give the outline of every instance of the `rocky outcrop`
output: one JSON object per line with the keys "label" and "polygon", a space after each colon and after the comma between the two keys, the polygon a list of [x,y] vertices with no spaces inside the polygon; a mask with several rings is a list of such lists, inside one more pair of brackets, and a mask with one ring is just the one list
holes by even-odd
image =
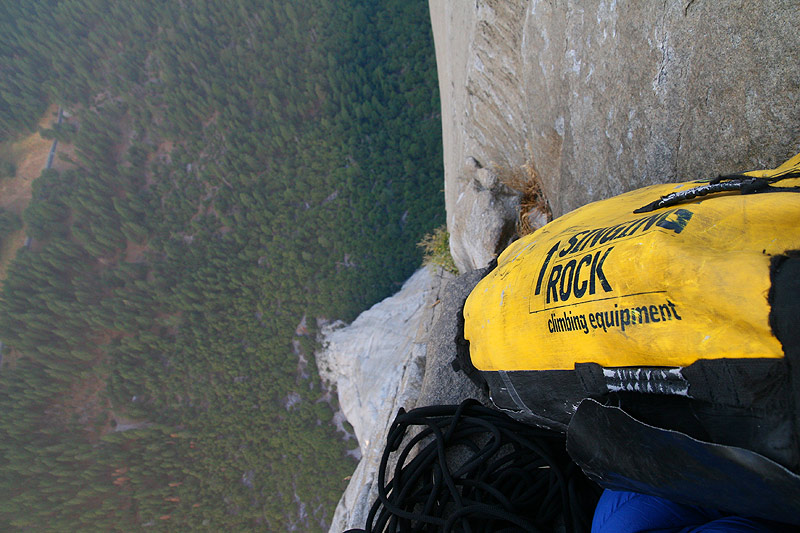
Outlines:
{"label": "rocky outcrop", "polygon": [[800,72],[796,67],[800,54],[800,13],[794,0],[755,0],[730,3],[694,0],[654,2],[480,0],[468,3],[452,0],[430,0],[441,94],[445,167],[445,196],[454,258],[468,255],[471,231],[456,221],[472,182],[464,162],[470,156],[487,167],[513,168],[532,161],[555,217],[587,203],[650,184],[711,176],[751,168],[771,168],[800,151],[799,122]]}
{"label": "rocky outcrop", "polygon": [[520,203],[519,194],[503,185],[493,169],[483,167],[475,158],[467,157],[458,185],[459,191],[455,206],[448,212],[448,230],[451,236],[451,254],[455,264],[461,273],[484,267],[492,261],[502,249],[510,243],[515,233],[515,229]]}
{"label": "rocky outcrop", "polygon": [[339,533],[351,528],[363,528],[371,505],[377,499],[377,474],[390,425],[400,407],[409,410],[422,405],[455,404],[468,397],[489,401],[484,393],[461,373],[455,373],[450,365],[464,345],[456,341],[461,336],[462,320],[461,310],[467,296],[484,274],[485,270],[476,270],[456,278],[449,274],[426,268],[417,272],[398,293],[361,314],[351,325],[333,324],[322,329],[324,350],[316,355],[320,374],[326,382],[337,385],[341,408],[353,426],[360,445],[362,457],[336,509],[330,531]]}
{"label": "rocky outcrop", "polygon": [[326,326],[322,331],[323,350],[315,355],[322,380],[337,387],[342,412],[353,427],[361,450],[361,459],[336,510],[330,530],[340,532],[351,527],[363,527],[371,502],[375,497],[376,476],[389,426],[400,407],[410,409],[414,407],[422,385],[425,369],[428,335],[435,317],[443,286],[452,276],[445,272],[431,268],[423,268],[415,273],[403,286],[400,291],[364,312],[349,326],[339,323]]}

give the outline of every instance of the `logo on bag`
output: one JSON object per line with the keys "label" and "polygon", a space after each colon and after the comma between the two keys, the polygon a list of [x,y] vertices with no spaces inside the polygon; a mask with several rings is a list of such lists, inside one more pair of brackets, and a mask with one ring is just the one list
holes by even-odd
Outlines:
{"label": "logo on bag", "polygon": [[[614,246],[585,255],[578,260],[574,258],[563,264],[555,264],[548,270],[549,263],[561,243],[557,242],[549,252],[541,269],[537,281],[535,294],[539,295],[545,289],[545,304],[569,300],[573,295],[577,298],[582,298],[586,295],[595,295],[599,286],[605,293],[613,290],[607,279],[603,270],[604,263]],[[544,275],[548,272],[546,284]]]}
{"label": "logo on bag", "polygon": [[605,262],[614,249],[612,242],[620,239],[643,234],[655,228],[660,228],[680,234],[692,218],[693,212],[681,208],[672,210],[608,227],[580,231],[571,236],[562,246],[562,241],[556,242],[547,253],[536,280],[534,295],[544,295],[544,308],[552,307],[557,303],[583,299],[588,296],[613,292],[614,288],[604,271]]}

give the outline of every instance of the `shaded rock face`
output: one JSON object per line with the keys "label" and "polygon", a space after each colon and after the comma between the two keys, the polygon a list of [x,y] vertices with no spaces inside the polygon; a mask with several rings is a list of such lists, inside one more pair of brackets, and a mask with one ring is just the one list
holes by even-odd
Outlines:
{"label": "shaded rock face", "polygon": [[[445,164],[445,189],[448,223],[452,225],[459,198],[469,184],[462,164],[468,155],[485,164],[514,167],[532,159],[555,217],[590,202],[650,184],[706,177],[747,169],[773,167],[800,150],[800,35],[800,13],[794,0],[753,0],[734,2],[710,2],[703,0],[652,2],[582,1],[430,0],[441,94]],[[453,256],[460,254],[465,240],[451,229]]]}

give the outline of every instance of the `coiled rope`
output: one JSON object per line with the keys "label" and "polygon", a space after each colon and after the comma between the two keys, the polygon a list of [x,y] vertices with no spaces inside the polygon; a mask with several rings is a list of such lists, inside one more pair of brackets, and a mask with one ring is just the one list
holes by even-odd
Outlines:
{"label": "coiled rope", "polygon": [[[467,400],[458,405],[423,407],[407,412],[401,409],[391,427],[378,473],[378,499],[370,509],[365,529],[355,529],[348,532],[448,532],[553,531],[562,520],[567,532],[589,531],[592,516],[600,491],[599,487],[587,479],[566,453],[563,434],[523,424],[498,411],[483,406],[474,400]],[[390,457],[405,440],[406,444],[399,453],[393,479],[387,483],[386,478]],[[414,436],[408,431],[415,426],[422,428]],[[419,451],[411,457],[415,446]]]}

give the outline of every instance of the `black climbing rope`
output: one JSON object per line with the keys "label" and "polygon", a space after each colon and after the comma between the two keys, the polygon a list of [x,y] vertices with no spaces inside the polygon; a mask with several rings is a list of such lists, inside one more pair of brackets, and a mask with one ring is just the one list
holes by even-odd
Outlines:
{"label": "black climbing rope", "polygon": [[[365,529],[356,529],[349,532],[493,532],[510,531],[551,532],[562,522],[568,533],[589,531],[594,508],[600,493],[599,487],[587,479],[566,453],[563,434],[523,424],[498,411],[483,406],[473,399],[457,405],[423,407],[407,412],[401,409],[390,430],[378,474],[378,499],[370,509]],[[390,455],[398,452],[392,480],[386,483]],[[409,430],[415,426],[420,430],[415,434]]]}

